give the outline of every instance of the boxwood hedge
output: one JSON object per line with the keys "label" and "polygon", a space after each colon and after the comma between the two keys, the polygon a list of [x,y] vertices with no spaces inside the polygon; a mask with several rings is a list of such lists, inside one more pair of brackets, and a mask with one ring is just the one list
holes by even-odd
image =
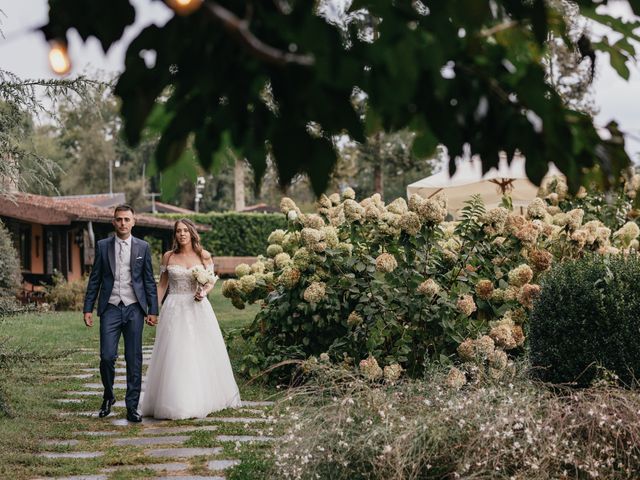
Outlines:
{"label": "boxwood hedge", "polygon": [[202,246],[216,256],[256,256],[264,253],[268,245],[266,240],[274,230],[286,228],[286,218],[283,214],[261,213],[245,213],[230,212],[226,213],[214,213],[183,215],[177,214],[161,215],[166,218],[177,219],[186,217],[197,223],[212,226],[211,231],[201,233]]}
{"label": "boxwood hedge", "polygon": [[533,309],[529,331],[530,356],[535,375],[543,380],[558,383],[574,383],[580,386],[587,386],[593,381],[599,367],[603,367],[617,375],[625,384],[630,385],[640,373],[640,257],[636,254],[626,256],[591,256],[578,260],[559,264],[546,275],[542,283],[542,292]]}

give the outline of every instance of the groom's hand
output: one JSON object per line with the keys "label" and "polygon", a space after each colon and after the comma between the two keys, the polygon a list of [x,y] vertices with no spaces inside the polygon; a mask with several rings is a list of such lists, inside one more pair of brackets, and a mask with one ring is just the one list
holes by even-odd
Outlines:
{"label": "groom's hand", "polygon": [[147,324],[151,326],[155,326],[157,323],[157,316],[155,315],[148,315],[146,319],[145,319]]}
{"label": "groom's hand", "polygon": [[92,327],[93,325],[93,323],[92,312],[85,312],[84,315],[84,322],[87,327]]}

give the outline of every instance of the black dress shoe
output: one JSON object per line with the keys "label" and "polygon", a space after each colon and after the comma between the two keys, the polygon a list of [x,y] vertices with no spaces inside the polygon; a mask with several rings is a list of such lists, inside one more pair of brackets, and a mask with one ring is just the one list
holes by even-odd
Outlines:
{"label": "black dress shoe", "polygon": [[112,407],[116,400],[115,399],[104,399],[98,414],[99,418],[103,418],[109,415],[111,411],[111,407]]}
{"label": "black dress shoe", "polygon": [[138,423],[142,421],[142,417],[141,416],[136,410],[132,409],[127,409],[127,413],[126,418],[129,422],[133,422]]}

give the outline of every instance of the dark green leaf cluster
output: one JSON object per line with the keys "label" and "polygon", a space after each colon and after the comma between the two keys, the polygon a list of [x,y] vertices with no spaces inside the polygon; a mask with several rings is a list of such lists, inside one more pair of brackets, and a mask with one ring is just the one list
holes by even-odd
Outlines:
{"label": "dark green leaf cluster", "polygon": [[8,312],[13,309],[13,304],[20,287],[21,277],[21,271],[18,254],[15,249],[9,233],[3,223],[0,221],[0,299],[2,299],[2,306],[0,309],[0,317],[3,316],[3,312]]}
{"label": "dark green leaf cluster", "polygon": [[599,366],[616,374],[625,384],[631,385],[640,373],[640,344],[637,339],[640,326],[640,257],[632,254],[627,257],[619,256],[610,257],[592,256],[558,265],[542,281],[542,294],[535,304],[531,317],[529,339],[531,362],[537,375],[543,380],[558,383],[575,383],[580,386],[588,386],[596,375]]}
{"label": "dark green leaf cluster", "polygon": [[[161,167],[176,162],[192,137],[202,165],[209,169],[226,135],[239,155],[248,159],[259,179],[265,173],[268,155],[274,159],[283,185],[300,173],[308,174],[315,193],[323,192],[336,161],[332,139],[346,132],[357,142],[376,132],[408,128],[415,132],[414,152],[421,158],[433,152],[439,143],[447,147],[451,156],[450,169],[455,170],[454,156],[462,154],[465,144],[482,157],[485,171],[498,164],[500,150],[511,156],[517,149],[527,157],[527,175],[535,182],[541,182],[551,159],[567,175],[574,191],[582,178],[582,168],[598,163],[612,167],[605,182],[630,163],[621,133],[613,122],[608,127],[612,139],[602,140],[588,115],[570,108],[547,81],[544,63],[548,33],[593,60],[596,48],[609,53],[612,65],[625,78],[628,74],[627,64],[634,59],[635,23],[625,23],[595,12],[596,7],[608,1],[576,0],[582,12],[596,22],[611,27],[623,37],[614,44],[592,43],[584,36],[574,45],[561,14],[542,0],[498,0],[421,2],[377,0],[355,1],[342,13],[318,1],[315,9],[307,2],[260,2],[204,1],[200,9],[189,16],[176,16],[162,26],[148,26],[130,43],[116,93],[121,97],[126,136],[132,144],[139,142],[151,118],[162,133],[156,154]],[[74,0],[50,0],[49,23],[42,29],[48,39],[65,38],[68,29],[75,28],[84,39],[95,35],[106,51],[135,19],[130,0],[109,1],[85,0],[79,8]],[[636,13],[640,11],[638,0],[627,0]],[[148,51],[155,52],[155,62],[145,62]]]}
{"label": "dark green leaf cluster", "polygon": [[[272,231],[286,227],[286,219],[280,214],[259,214],[227,212],[229,213],[213,213],[192,215],[186,216],[197,223],[212,226],[211,230],[201,234],[201,242],[204,248],[216,256],[256,256],[265,251],[268,245],[267,238]],[[166,218],[179,219],[185,215],[165,215]]]}

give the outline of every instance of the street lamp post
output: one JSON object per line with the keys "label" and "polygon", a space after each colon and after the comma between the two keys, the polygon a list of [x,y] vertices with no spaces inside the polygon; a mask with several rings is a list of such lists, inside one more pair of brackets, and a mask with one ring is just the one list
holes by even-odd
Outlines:
{"label": "street lamp post", "polygon": [[204,189],[205,182],[205,178],[201,176],[198,176],[196,182],[195,187],[195,191],[194,208],[195,212],[199,212],[199,207],[200,201],[203,197],[203,194],[201,193]]}
{"label": "street lamp post", "polygon": [[109,192],[110,196],[113,196],[113,167],[118,168],[120,167],[120,163],[119,159],[114,160],[110,159],[109,159],[108,163],[109,177]]}

